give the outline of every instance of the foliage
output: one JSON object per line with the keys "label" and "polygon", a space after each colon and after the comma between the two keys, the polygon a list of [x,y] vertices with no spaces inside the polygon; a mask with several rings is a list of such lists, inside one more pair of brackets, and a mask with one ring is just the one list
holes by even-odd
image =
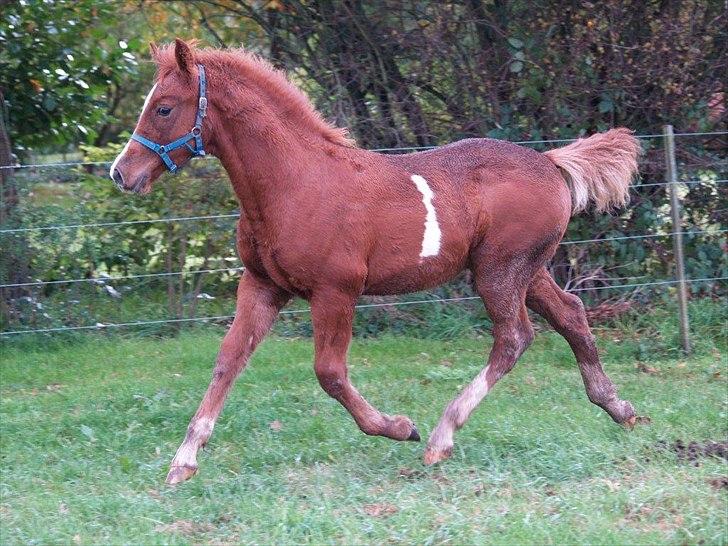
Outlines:
{"label": "foliage", "polygon": [[[642,134],[661,133],[663,124],[672,123],[680,130],[718,130],[725,125],[724,85],[716,75],[725,71],[728,44],[718,28],[727,24],[726,13],[718,3],[695,0],[684,2],[625,2],[618,0],[596,3],[461,0],[445,2],[393,1],[368,2],[356,0],[331,4],[321,1],[263,2],[198,0],[187,8],[199,12],[217,32],[209,38],[232,47],[241,39],[225,22],[231,18],[255,22],[261,35],[246,34],[249,47],[260,50],[291,74],[309,93],[318,107],[340,125],[349,127],[364,147],[428,146],[464,138],[485,136],[516,141],[571,138],[622,125]],[[603,286],[615,278],[644,277],[646,269],[661,269],[671,246],[669,238],[565,248],[554,259],[553,270],[558,281],[564,285],[591,279],[581,287]],[[666,188],[648,187],[635,191],[631,208],[619,217],[583,215],[572,222],[566,239],[593,239],[603,235],[617,237],[669,230]],[[704,231],[726,222],[727,185],[692,186],[683,197],[688,216],[687,231]],[[726,179],[725,138],[711,141],[678,141],[684,178]],[[699,276],[724,276],[727,268],[717,236],[688,238],[691,267]],[[665,181],[661,140],[645,141],[646,153],[639,171],[645,183]]]}
{"label": "foliage", "polygon": [[[0,353],[0,402],[3,470],[2,543],[99,543],[190,544],[208,543],[353,544],[369,543],[544,544],[641,544],[726,543],[725,492],[719,489],[726,462],[716,458],[700,458],[693,464],[665,448],[676,442],[726,441],[726,370],[718,352],[686,360],[649,359],[649,366],[637,369],[632,356],[637,349],[630,330],[606,332],[599,340],[609,372],[623,395],[653,421],[627,433],[588,401],[567,343],[553,333],[539,336],[517,367],[496,386],[457,436],[454,459],[431,469],[421,466],[422,444],[368,437],[358,431],[347,412],[322,392],[313,376],[311,341],[274,338],[263,344],[233,390],[192,481],[173,488],[163,485],[165,471],[210,377],[221,332],[198,331],[167,340],[85,336],[75,344],[53,341],[8,347]],[[488,342],[471,338],[442,341],[385,337],[355,343],[350,356],[352,380],[374,405],[389,413],[408,413],[426,438],[446,404],[481,367]]]}
{"label": "foliage", "polygon": [[[42,185],[36,182],[24,183],[19,213],[28,225],[75,225],[75,228],[32,232],[22,238],[22,243],[28,247],[29,267],[34,277],[46,280],[102,278],[98,283],[87,282],[45,286],[27,291],[26,296],[15,301],[15,306],[3,322],[37,327],[70,326],[160,318],[181,318],[195,316],[202,297],[211,298],[217,295],[234,295],[239,264],[235,251],[236,204],[228,183],[217,161],[196,161],[178,175],[168,177],[158,183],[153,193],[145,198],[121,193],[108,179],[105,171],[88,173],[80,169],[61,193],[35,194],[44,189],[52,192],[54,185]],[[121,146],[111,145],[105,148],[84,147],[89,161],[106,160],[119,152]],[[172,273],[172,275],[106,283],[103,277]],[[148,223],[147,220],[220,215],[227,217],[202,220]],[[195,272],[209,269],[230,269],[213,276]],[[116,222],[130,222],[124,225],[109,227],[95,225]],[[12,234],[3,234],[7,245],[13,244]]]}
{"label": "foliage", "polygon": [[[338,124],[350,127],[362,146],[432,145],[470,136],[492,136],[511,140],[572,137],[622,123],[641,133],[658,133],[663,122],[675,123],[680,131],[724,128],[720,73],[727,57],[725,36],[717,31],[726,16],[716,3],[693,0],[685,2],[593,3],[459,0],[450,2],[305,2],[193,1],[181,3],[135,2],[100,3],[82,2],[21,2],[4,10],[0,22],[1,85],[6,90],[17,153],[32,145],[47,148],[78,140],[77,124],[82,124],[100,147],[83,147],[86,160],[109,161],[122,146],[107,141],[126,141],[152,77],[153,64],[138,61],[148,39],[167,41],[181,31],[221,47],[244,45],[270,58],[308,92],[317,106]],[[2,274],[6,282],[178,272],[235,265],[232,217],[203,221],[99,227],[0,235]],[[643,185],[633,189],[631,206],[618,216],[583,215],[571,221],[565,240],[619,239],[560,247],[550,267],[560,285],[578,289],[589,304],[626,297],[645,303],[655,291],[604,290],[609,285],[665,281],[674,277],[667,188],[649,185],[665,181],[662,139],[643,139],[646,153],[639,167]],[[105,169],[16,171],[14,179],[23,187],[2,227],[138,221],[156,218],[233,213],[237,208],[218,165],[195,163],[172,182],[161,184],[145,199],[119,194],[105,178]],[[110,299],[104,286],[82,283],[5,291],[1,325],[54,326],[196,316],[202,304],[212,314],[230,314],[236,275],[192,275],[117,282],[124,299]],[[679,178],[693,182],[681,188],[688,276],[692,278],[728,277],[728,256],[720,229],[725,227],[728,195],[725,137],[678,137]],[[438,336],[456,335],[466,329],[488,327],[478,302],[464,310],[446,307],[371,310],[361,320],[361,333],[372,336],[387,328],[405,332],[412,324],[437,324]],[[471,295],[466,275],[452,284],[421,297]],[[691,284],[693,295],[713,294],[720,284]],[[42,110],[46,95],[58,105],[51,113]],[[197,301],[202,292],[219,299]],[[659,236],[643,239],[628,238],[647,233]],[[298,322],[291,329],[308,333]]]}
{"label": "foliage", "polygon": [[114,3],[89,0],[59,0],[54,2],[24,1],[5,5],[0,16],[0,85],[7,104],[10,137],[17,152],[22,153],[30,149],[47,149],[68,143],[91,142],[108,116],[110,105],[109,89],[122,81],[138,78],[138,60],[136,55],[141,43],[139,39],[121,40],[109,34],[109,27],[117,23],[118,11]]}
{"label": "foliage", "polygon": [[214,38],[235,46],[241,36],[230,32],[224,16],[256,22],[265,39],[252,41],[250,47],[261,48],[280,65],[299,76],[319,106],[342,125],[350,126],[365,147],[435,144],[476,135],[516,140],[570,137],[622,124],[640,132],[659,132],[662,124],[679,122],[681,128],[706,128],[717,120],[709,120],[708,103],[723,88],[716,75],[725,69],[726,37],[716,30],[726,24],[726,14],[719,3],[694,0],[683,2],[625,2],[617,0],[595,3],[463,0],[440,2],[386,0],[375,2],[355,0],[331,4],[324,1],[259,2],[198,0],[192,3],[219,32]]}

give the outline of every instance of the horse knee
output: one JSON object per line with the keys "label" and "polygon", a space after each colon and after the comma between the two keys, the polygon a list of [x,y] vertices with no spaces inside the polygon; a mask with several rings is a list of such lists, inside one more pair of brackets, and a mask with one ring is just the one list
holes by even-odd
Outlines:
{"label": "horse knee", "polygon": [[233,354],[227,351],[220,351],[216,359],[215,366],[213,370],[213,378],[220,380],[232,374],[236,375],[238,371],[242,368],[245,362],[245,358],[241,355]]}

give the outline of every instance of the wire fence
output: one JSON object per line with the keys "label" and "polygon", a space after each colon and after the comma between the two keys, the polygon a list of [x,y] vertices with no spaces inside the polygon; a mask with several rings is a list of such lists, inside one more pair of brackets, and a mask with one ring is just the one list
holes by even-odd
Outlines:
{"label": "wire fence", "polygon": [[[86,330],[102,330],[108,328],[117,328],[193,322],[204,322],[227,321],[232,320],[236,315],[221,315],[215,316],[180,318],[174,318],[146,321],[139,321],[116,323],[98,323],[90,325],[19,330],[0,332],[0,336],[34,333],[47,333]],[[436,298],[406,301],[360,304],[355,306],[356,309],[366,309],[390,307],[397,307],[437,303],[445,304],[476,300],[480,300],[479,295],[453,298]],[[652,282],[596,287],[596,289],[637,289],[649,286],[661,286],[678,284],[678,280],[667,280]],[[711,282],[728,280],[728,277],[718,277],[717,278],[691,279],[686,281],[690,283]],[[310,312],[310,308],[285,310],[279,312],[283,315],[305,314]],[[572,288],[569,292],[578,292],[588,290],[594,290],[595,288]]]}
{"label": "wire fence", "polygon": [[[224,268],[190,270],[116,276],[101,276],[71,279],[49,280],[42,280],[29,282],[0,284],[0,288],[24,287],[50,285],[67,284],[88,282],[98,284],[111,283],[125,280],[136,279],[200,274],[219,273],[231,273],[244,271],[245,267],[228,267]],[[624,240],[647,239],[659,237],[674,237],[676,232],[659,234],[646,234],[630,236],[623,236],[567,241],[562,241],[560,245],[568,245],[592,243],[599,243]],[[728,232],[728,229],[717,229],[710,231],[697,231],[683,232],[684,235],[694,236],[699,235],[716,235]]]}
{"label": "wire fence", "polygon": [[[8,170],[38,168],[61,168],[87,166],[110,166],[113,161],[78,161],[76,162],[63,162],[8,165],[0,166],[0,170]],[[397,153],[409,151],[424,151],[436,148],[437,146],[408,146],[403,147],[375,148],[369,151],[384,153]],[[579,139],[551,139],[535,140],[513,141],[514,144],[525,145],[552,144],[561,144],[574,142]],[[728,131],[715,131],[713,132],[691,132],[675,133],[674,137],[721,136],[728,135]],[[651,139],[664,138],[664,134],[644,134],[640,135],[633,135],[639,139]]]}
{"label": "wire fence", "polygon": [[[89,283],[105,286],[115,283],[132,280],[218,274],[234,274],[244,271],[244,267],[207,268],[121,275],[102,275],[44,280],[40,279],[22,282],[7,282],[0,285],[0,289],[40,287]],[[69,230],[85,230],[112,229],[127,226],[163,224],[237,219],[240,215],[239,211],[227,213],[164,217],[139,220],[25,226],[0,229],[0,235],[25,234]],[[198,322],[210,322],[230,320],[233,315],[215,315],[198,317],[174,317],[144,321],[99,322],[83,325],[17,329],[0,332],[0,337],[23,334],[91,330]],[[715,236],[726,233],[728,229],[717,228],[682,231],[680,226],[674,226],[670,232],[607,236],[561,241],[562,246],[608,243],[618,241],[635,241],[661,238],[672,239],[681,235],[690,237]],[[395,301],[383,303],[366,303],[357,305],[357,309],[410,306],[438,303],[446,304],[477,300],[477,296],[460,297],[442,297],[405,301]],[[73,161],[71,162],[44,163],[4,166],[0,168],[13,170],[30,169],[76,169],[80,167],[97,167],[110,165],[108,161]],[[663,279],[649,282],[570,288],[571,292],[610,290],[638,290],[645,287],[660,287],[678,284],[678,279]],[[713,188],[728,183],[728,178],[702,177],[678,181],[681,187],[707,186]],[[675,188],[675,181],[635,184],[631,189],[637,193],[644,188]],[[728,131],[715,132],[697,132],[675,133],[674,137],[716,137],[728,135]],[[577,139],[549,139],[516,142],[523,145],[556,144],[572,142]],[[373,151],[392,153],[424,151],[433,147],[422,147],[380,148]],[[725,276],[686,279],[687,284],[708,283],[718,283],[728,280]],[[636,135],[639,139],[662,139],[664,134]],[[283,311],[283,315],[308,313],[308,308]],[[636,279],[640,277],[622,277]]]}
{"label": "wire fence", "polygon": [[[220,214],[162,218],[142,220],[77,224],[40,226],[18,228],[0,229],[0,234],[7,233],[24,233],[36,231],[43,231],[108,227],[117,227],[146,224],[165,223],[172,223],[192,221],[235,218],[240,218],[240,212],[232,212]],[[713,179],[711,180],[694,180],[680,181],[679,184],[690,185],[704,184],[709,185],[714,184],[719,185],[728,183],[728,179]],[[647,187],[667,186],[671,183],[649,183],[632,186],[631,189],[634,191]],[[580,241],[576,241],[571,244],[577,244]]]}

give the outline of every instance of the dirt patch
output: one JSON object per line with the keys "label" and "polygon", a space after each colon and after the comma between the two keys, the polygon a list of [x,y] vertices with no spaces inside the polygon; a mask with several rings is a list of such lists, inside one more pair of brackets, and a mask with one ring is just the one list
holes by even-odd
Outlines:
{"label": "dirt patch", "polygon": [[427,473],[421,470],[416,470],[404,467],[399,469],[397,476],[404,479],[411,481],[427,477]]}
{"label": "dirt patch", "polygon": [[698,467],[700,458],[711,457],[720,458],[728,461],[728,441],[714,442],[716,441],[694,442],[685,443],[681,438],[670,444],[666,441],[660,441],[656,444],[656,448],[661,451],[670,451],[674,452],[679,460],[692,463]]}
{"label": "dirt patch", "polygon": [[177,520],[171,523],[159,525],[154,528],[156,532],[180,534],[185,535],[194,535],[209,532],[214,530],[214,526],[209,523],[198,523],[188,520]]}
{"label": "dirt patch", "polygon": [[711,485],[714,489],[719,490],[724,489],[728,489],[728,476],[721,476],[713,478],[708,480],[708,484]]}

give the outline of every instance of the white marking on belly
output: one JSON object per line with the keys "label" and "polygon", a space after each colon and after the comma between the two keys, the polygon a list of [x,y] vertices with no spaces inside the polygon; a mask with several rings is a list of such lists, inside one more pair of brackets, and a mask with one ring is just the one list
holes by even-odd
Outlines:
{"label": "white marking on belly", "polygon": [[415,184],[422,195],[422,200],[426,210],[426,214],[424,226],[424,231],[420,256],[421,258],[438,255],[440,249],[441,231],[437,219],[436,211],[432,202],[434,194],[426,180],[421,175],[411,175],[411,179]]}
{"label": "white marking on belly", "polygon": [[[114,170],[119,162],[128,150],[131,143],[131,138],[126,144],[119,155],[115,159],[112,164],[110,168],[109,174],[113,181]],[[157,86],[156,82],[149,92],[145,99],[141,113],[137,125],[142,118],[154,92]]]}

